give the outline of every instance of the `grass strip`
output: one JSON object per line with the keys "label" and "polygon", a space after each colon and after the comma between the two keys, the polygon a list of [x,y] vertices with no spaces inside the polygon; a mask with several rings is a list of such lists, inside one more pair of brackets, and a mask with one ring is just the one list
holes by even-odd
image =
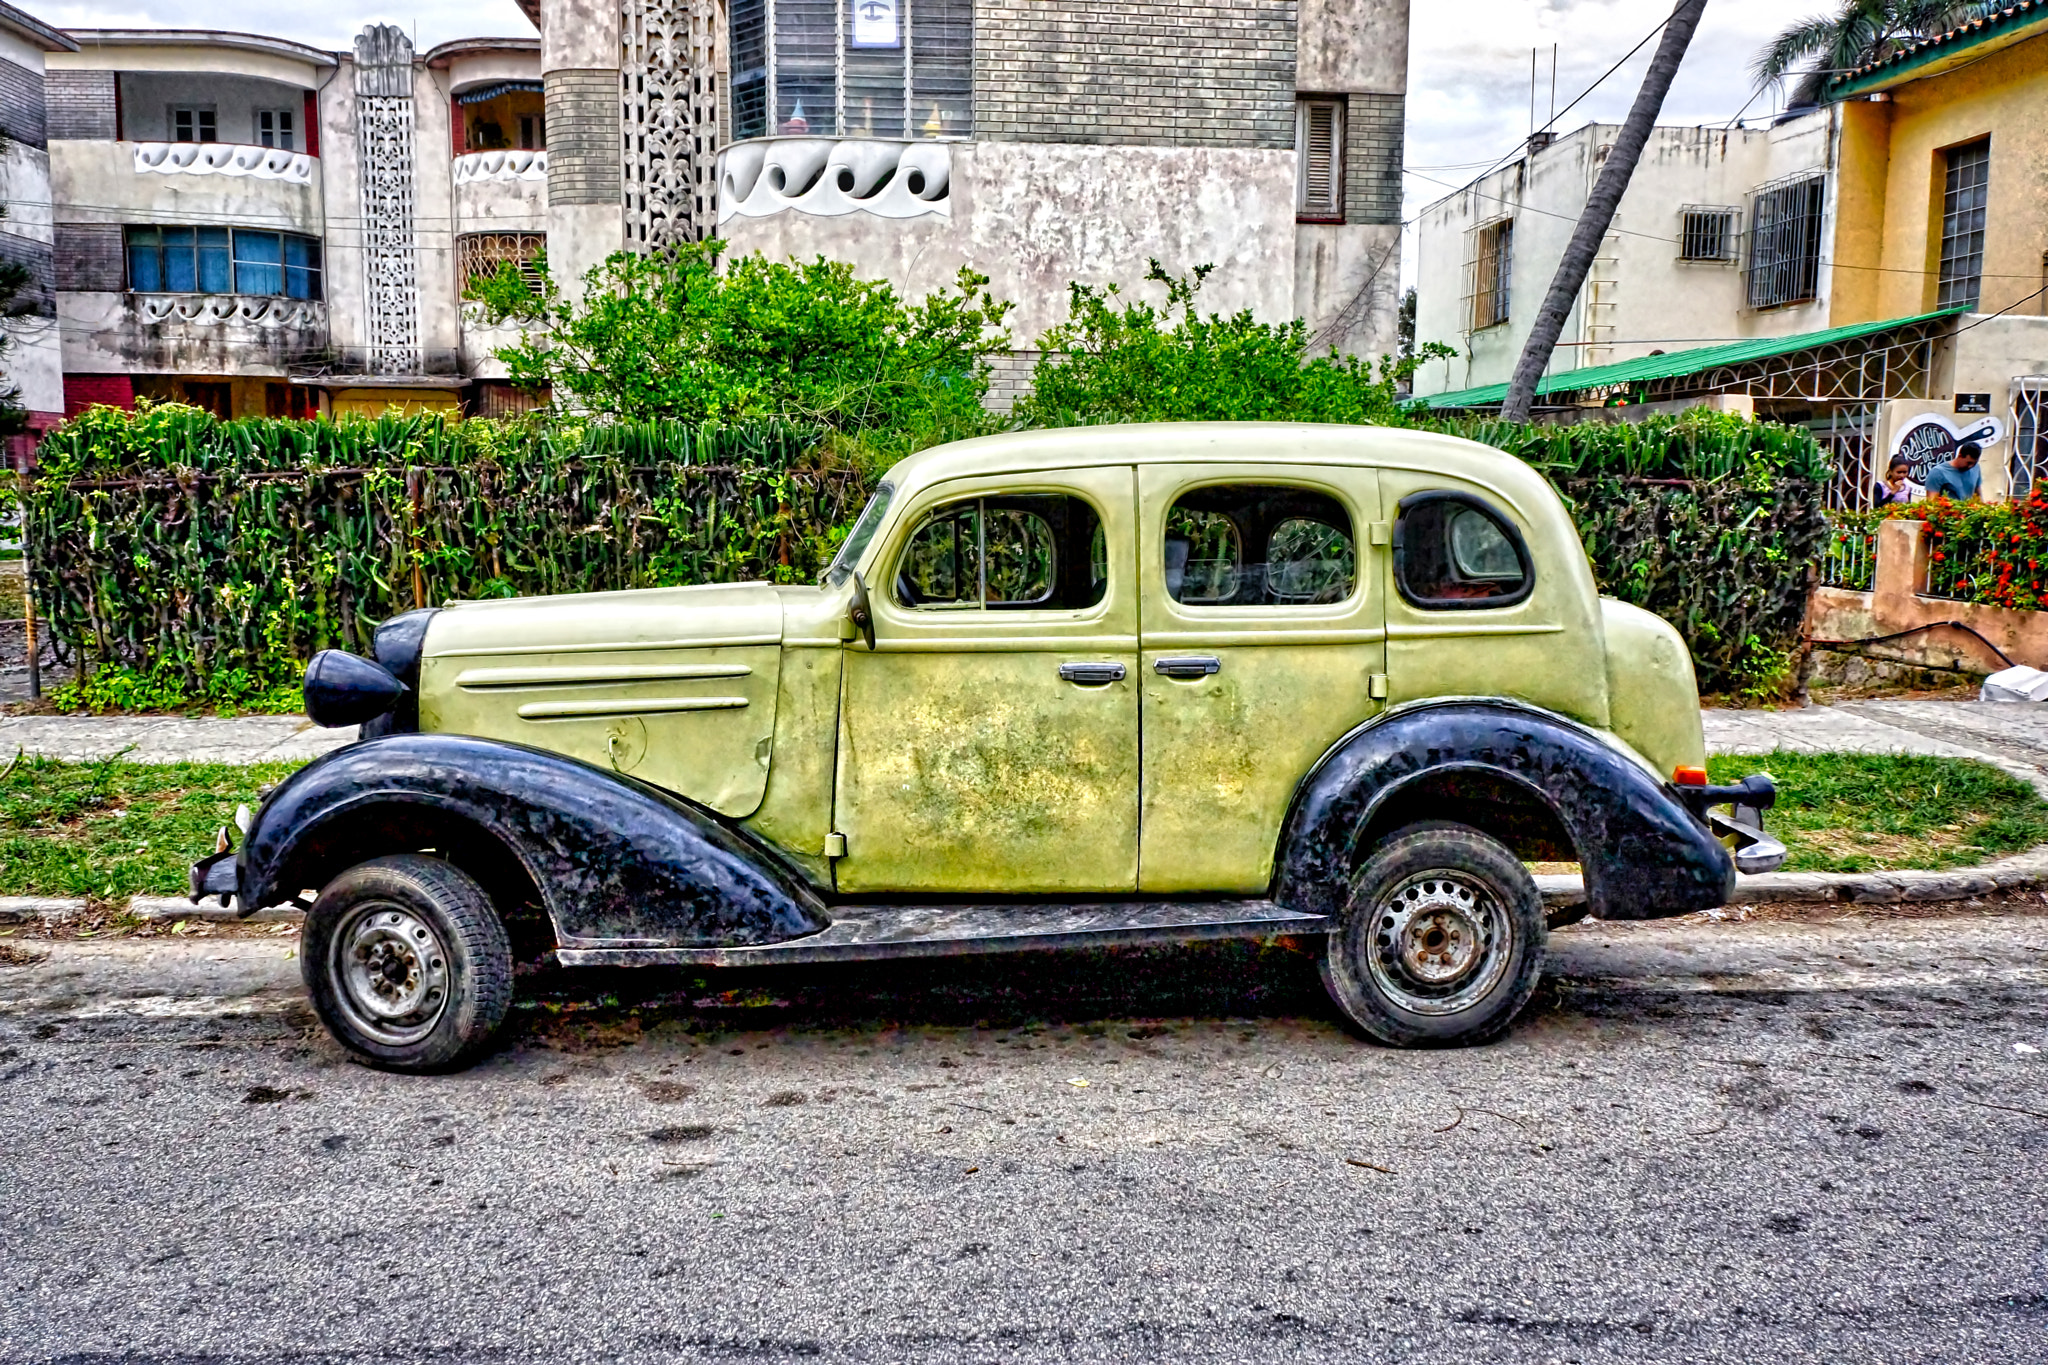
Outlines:
{"label": "grass strip", "polygon": [[1768,754],[1716,756],[1708,761],[1710,779],[1729,784],[1754,771],[1768,771],[1779,785],[1778,801],[1765,818],[1766,829],[1786,844],[1789,856],[1783,870],[1809,872],[1863,872],[1920,869],[1934,870],[1974,865],[2048,842],[2048,803],[2031,785],[1991,765],[1974,760],[1910,755],[1810,754],[1779,750]]}
{"label": "grass strip", "polygon": [[[135,895],[183,895],[190,862],[212,849],[215,829],[231,821],[238,803],[258,804],[261,791],[283,780],[300,764],[135,764],[113,758],[84,764],[24,756],[0,780],[0,895],[82,896],[104,905]],[[1789,847],[1786,870],[1853,872],[1967,866],[2048,842],[2048,804],[2030,785],[1982,762],[1950,758],[1780,752],[1716,757],[1708,765],[1714,782],[1731,782],[1757,770],[1769,771],[1781,790],[1766,826]]]}
{"label": "grass strip", "polygon": [[121,902],[131,895],[186,895],[190,862],[212,850],[217,827],[231,823],[238,804],[258,805],[261,791],[283,780],[301,764],[136,764],[113,758],[80,764],[24,755],[0,781],[0,894],[85,897],[99,903]]}

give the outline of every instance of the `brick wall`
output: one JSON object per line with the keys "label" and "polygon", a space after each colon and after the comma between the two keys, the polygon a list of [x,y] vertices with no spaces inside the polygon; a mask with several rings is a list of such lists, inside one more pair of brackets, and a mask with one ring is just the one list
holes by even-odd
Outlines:
{"label": "brick wall", "polygon": [[13,141],[39,148],[47,146],[44,79],[43,75],[0,57],[0,134]]}
{"label": "brick wall", "polygon": [[557,70],[545,74],[545,109],[547,124],[549,165],[548,188],[549,203],[557,205],[617,204],[622,202],[621,139],[621,76],[617,70]]}
{"label": "brick wall", "polygon": [[47,136],[53,139],[114,140],[117,136],[117,72],[53,70],[46,74]]}
{"label": "brick wall", "polygon": [[9,233],[0,233],[0,262],[24,267],[28,272],[28,282],[7,304],[10,313],[43,317],[55,317],[51,245],[47,243]]}
{"label": "brick wall", "polygon": [[1403,145],[1406,101],[1400,94],[1352,93],[1347,98],[1344,201],[1345,219],[1348,224],[1397,224],[1401,222]]}
{"label": "brick wall", "polygon": [[1296,0],[1247,0],[1241,5],[1134,0],[1105,5],[1084,0],[984,0],[975,11],[975,137],[1003,141],[1291,148],[1294,142]]}
{"label": "brick wall", "polygon": [[983,404],[992,412],[1008,413],[1016,401],[1029,391],[1034,370],[1043,352],[1033,349],[1019,349],[988,356],[991,366],[990,385]]}
{"label": "brick wall", "polygon": [[54,272],[56,289],[68,291],[120,291],[124,286],[123,240],[121,227],[111,224],[80,224],[58,223],[55,227]]}
{"label": "brick wall", "polygon": [[74,417],[93,405],[105,405],[132,410],[135,396],[132,380],[128,375],[104,375],[66,374],[63,380],[66,418]]}

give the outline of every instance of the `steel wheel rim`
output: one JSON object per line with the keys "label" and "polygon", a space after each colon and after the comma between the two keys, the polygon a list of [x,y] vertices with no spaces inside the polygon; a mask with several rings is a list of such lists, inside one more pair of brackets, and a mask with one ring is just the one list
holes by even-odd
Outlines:
{"label": "steel wheel rim", "polygon": [[1365,962],[1375,985],[1394,1005],[1416,1015],[1447,1016],[1473,1007],[1498,985],[1507,972],[1513,941],[1512,921],[1496,895],[1484,882],[1453,870],[1435,869],[1408,877],[1375,904],[1366,927]]}
{"label": "steel wheel rim", "polygon": [[397,1047],[414,1044],[431,1033],[445,1012],[449,997],[448,949],[431,923],[406,908],[379,900],[353,907],[337,927],[330,952],[329,973],[340,1007],[356,1030],[381,1044]]}

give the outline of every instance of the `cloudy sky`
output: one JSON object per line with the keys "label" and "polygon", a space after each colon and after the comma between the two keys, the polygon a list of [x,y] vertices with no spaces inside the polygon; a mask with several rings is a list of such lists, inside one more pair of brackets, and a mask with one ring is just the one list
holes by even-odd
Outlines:
{"label": "cloudy sky", "polygon": [[[1557,44],[1557,104],[1561,109],[1650,32],[1669,0],[1461,0],[1455,3],[1414,3],[1410,65],[1407,213],[1413,212],[1515,148],[1528,130],[1530,48],[1538,48],[1537,121],[1548,117],[1552,44]],[[405,8],[341,1],[324,5],[280,6],[272,0],[129,0],[52,4],[26,0],[33,13],[66,27],[214,27],[269,33],[331,48],[345,48],[366,22],[391,21],[412,32],[421,48],[460,36],[532,35],[533,30],[511,0],[424,0]],[[1663,122],[1725,124],[1751,99],[1748,62],[1766,37],[1796,19],[1832,7],[1828,0],[1712,0],[1663,113]],[[1565,132],[1590,118],[1613,122],[1624,115],[1654,47],[1651,43],[1560,121]],[[1770,95],[1750,105],[1750,116],[1772,112]]]}

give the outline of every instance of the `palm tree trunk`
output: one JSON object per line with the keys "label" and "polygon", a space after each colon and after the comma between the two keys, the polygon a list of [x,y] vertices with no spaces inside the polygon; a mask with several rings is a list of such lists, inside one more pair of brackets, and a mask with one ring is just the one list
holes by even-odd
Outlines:
{"label": "palm tree trunk", "polygon": [[1508,387],[1500,415],[1506,420],[1527,421],[1539,379],[1548,365],[1570,309],[1584,283],[1703,12],[1707,0],[1681,0],[1666,23],[1659,46],[1621,132],[1598,177],[1534,323]]}

